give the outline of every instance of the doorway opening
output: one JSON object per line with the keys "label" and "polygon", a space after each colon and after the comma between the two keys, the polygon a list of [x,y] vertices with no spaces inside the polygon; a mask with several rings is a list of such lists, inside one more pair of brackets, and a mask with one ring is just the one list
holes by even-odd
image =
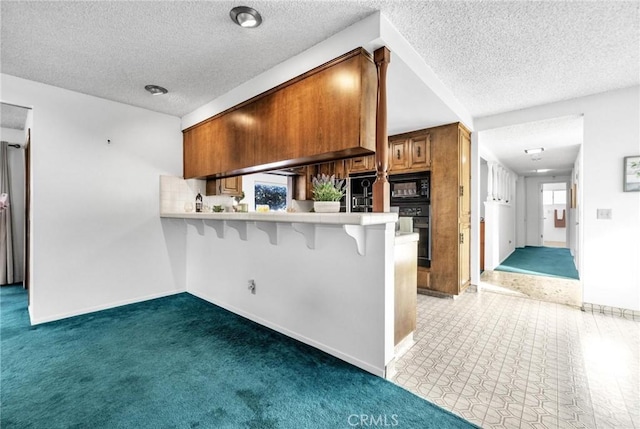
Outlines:
{"label": "doorway opening", "polygon": [[2,142],[2,158],[0,162],[2,173],[0,177],[0,192],[3,196],[0,220],[3,232],[0,236],[0,252],[3,256],[0,269],[0,286],[14,286],[29,289],[29,271],[30,251],[29,240],[30,178],[29,174],[30,160],[30,134],[31,108],[0,102],[1,111],[0,138]]}
{"label": "doorway opening", "polygon": [[[536,299],[578,306],[582,306],[582,284],[580,280],[578,265],[580,242],[580,196],[575,190],[581,188],[579,172],[582,164],[583,116],[578,114],[511,125],[478,132],[481,183],[480,187],[482,206],[479,213],[486,223],[484,271],[480,273],[480,288],[494,292],[514,294]],[[506,170],[516,175],[514,191],[508,200],[495,200],[497,182],[499,195]],[[489,175],[483,172],[484,165],[483,159],[487,160]]]}
{"label": "doorway opening", "polygon": [[568,241],[568,223],[567,218],[568,212],[567,207],[567,183],[541,183],[540,190],[542,196],[540,207],[542,212],[540,217],[541,221],[541,230],[540,245],[547,247],[557,247],[566,248]]}

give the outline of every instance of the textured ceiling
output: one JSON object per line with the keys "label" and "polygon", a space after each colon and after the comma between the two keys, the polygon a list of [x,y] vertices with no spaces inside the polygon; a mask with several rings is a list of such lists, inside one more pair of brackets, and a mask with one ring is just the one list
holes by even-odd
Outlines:
{"label": "textured ceiling", "polygon": [[[534,169],[551,169],[544,175],[569,175],[576,159],[583,140],[583,116],[566,116],[548,120],[526,123],[513,126],[494,129],[480,132],[478,137],[480,145],[498,158],[501,163],[520,175],[525,176],[536,175]],[[541,154],[532,156],[525,153],[524,149],[539,148],[545,148]]]}
{"label": "textured ceiling", "polygon": [[[247,30],[234,25],[227,15],[236,2],[143,1],[139,2],[36,2],[3,0],[1,4],[1,72],[178,116],[182,116],[378,10],[388,18],[473,116],[478,117],[638,84],[640,80],[640,2],[592,1],[513,1],[507,2],[461,1],[430,2],[414,1],[258,1],[246,3],[262,12],[264,22],[260,28]],[[166,96],[153,98],[142,89],[148,83],[164,86],[171,92]]]}
{"label": "textured ceiling", "polygon": [[[129,1],[39,2],[2,0],[1,6],[0,72],[181,117],[379,10],[395,26],[459,102],[476,118],[640,84],[640,1],[383,1],[254,1],[246,4],[261,11],[264,24],[256,29],[242,29],[231,22],[228,11],[238,3],[226,1]],[[551,174],[569,174],[582,142],[582,118],[570,117],[481,132],[479,144],[519,175],[531,175],[534,168],[552,168]],[[390,73],[389,91],[389,131],[401,132],[452,121],[437,102],[430,104],[428,88],[399,61],[392,62],[392,66],[404,73]],[[169,89],[167,96],[155,97],[143,91],[146,84],[157,84]],[[541,161],[533,161],[522,150],[537,146],[546,147]]]}

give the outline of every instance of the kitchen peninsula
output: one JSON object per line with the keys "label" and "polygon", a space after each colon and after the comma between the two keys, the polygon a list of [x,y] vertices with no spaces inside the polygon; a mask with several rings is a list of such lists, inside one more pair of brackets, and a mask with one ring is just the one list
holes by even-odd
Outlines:
{"label": "kitchen peninsula", "polygon": [[[164,222],[183,223],[186,236],[188,284],[187,288],[190,293],[263,325],[308,344],[379,376],[388,375],[388,367],[395,355],[394,326],[394,280],[396,256],[408,253],[395,251],[401,247],[408,249],[409,258],[417,240],[417,234],[395,235],[396,213],[338,214],[291,213],[161,213]],[[412,340],[412,331],[404,339]],[[415,306],[405,311],[415,313]]]}
{"label": "kitchen peninsula", "polygon": [[379,376],[391,376],[394,356],[412,342],[415,325],[417,234],[395,235],[397,215],[389,212],[388,156],[386,114],[386,71],[390,58],[389,50],[382,46],[371,55],[362,48],[358,48],[250,99],[183,130],[184,179],[200,181],[196,189],[208,189],[207,195],[219,195],[228,186],[220,181],[251,173],[298,167],[356,157],[375,153],[378,180],[373,183],[373,213],[326,214],[310,213],[224,213],[186,214],[181,212],[180,205],[161,184],[161,214],[164,222],[183,222],[185,227],[187,290],[193,294],[277,331],[311,345]]}

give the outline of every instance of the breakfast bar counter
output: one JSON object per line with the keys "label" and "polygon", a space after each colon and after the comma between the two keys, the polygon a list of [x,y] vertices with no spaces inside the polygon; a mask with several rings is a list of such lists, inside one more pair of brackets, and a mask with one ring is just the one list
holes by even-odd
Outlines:
{"label": "breakfast bar counter", "polygon": [[272,222],[326,224],[359,225],[363,226],[372,225],[383,224],[396,221],[398,217],[397,213],[310,213],[288,212],[268,212],[264,213],[256,212],[245,212],[197,213],[193,212],[185,213],[161,213],[161,217],[172,218],[220,220],[249,221]]}
{"label": "breakfast bar counter", "polygon": [[397,213],[256,213],[178,213],[161,211],[160,216],[168,231],[181,230],[185,238],[186,289],[189,293],[328,353],[381,377],[388,376],[395,356],[394,319],[394,284],[396,250],[418,240],[415,233],[396,236]]}

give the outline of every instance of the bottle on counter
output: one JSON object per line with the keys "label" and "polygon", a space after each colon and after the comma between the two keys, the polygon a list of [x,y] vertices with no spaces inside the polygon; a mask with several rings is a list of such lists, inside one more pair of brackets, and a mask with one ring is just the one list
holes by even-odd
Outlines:
{"label": "bottle on counter", "polygon": [[195,198],[195,211],[199,213],[202,212],[203,202],[203,198],[200,192],[199,191]]}

